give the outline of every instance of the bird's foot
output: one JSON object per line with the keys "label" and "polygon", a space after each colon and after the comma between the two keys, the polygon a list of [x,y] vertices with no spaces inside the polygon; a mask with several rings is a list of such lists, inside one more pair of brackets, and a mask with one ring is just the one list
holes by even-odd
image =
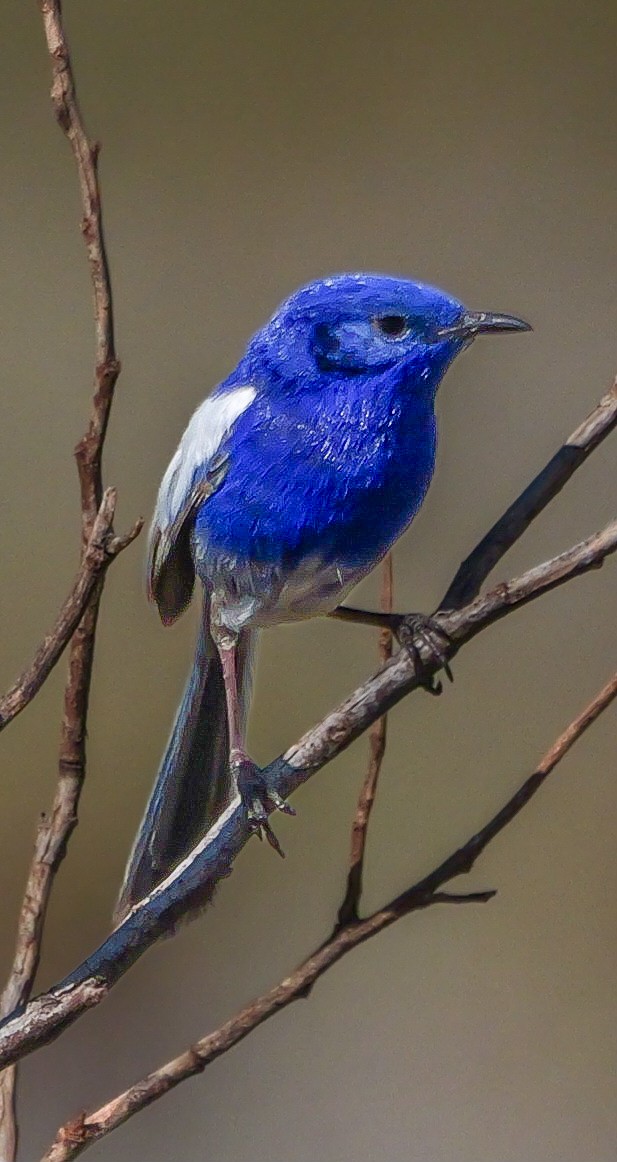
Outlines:
{"label": "bird's foot", "polygon": [[278,854],[284,858],[284,852],[268,820],[268,810],[273,808],[289,815],[296,815],[294,808],[282,798],[276,789],[270,784],[266,775],[245,753],[233,752],[231,761],[231,765],[241,800],[246,811],[249,827],[261,839],[265,838]]}
{"label": "bird's foot", "polygon": [[[448,657],[447,649],[451,642],[449,637],[434,617],[420,613],[412,613],[395,617],[392,630],[400,646],[411,653],[421,666],[425,663],[420,649],[423,645],[437,660],[450,682],[454,680]],[[441,694],[443,689],[442,682],[431,675],[420,683],[430,694],[437,696]]]}

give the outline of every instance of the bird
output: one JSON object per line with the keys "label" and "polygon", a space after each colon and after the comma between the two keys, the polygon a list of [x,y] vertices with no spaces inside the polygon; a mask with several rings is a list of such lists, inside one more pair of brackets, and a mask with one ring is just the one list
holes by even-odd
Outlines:
{"label": "bird", "polygon": [[120,919],[182,860],[238,791],[251,827],[279,847],[268,821],[269,808],[293,813],[251,758],[244,743],[256,639],[260,629],[322,614],[375,623],[377,615],[341,604],[357,583],[376,566],[414,519],[425,498],[434,471],[437,435],[434,405],[438,387],[451,362],[480,335],[528,331],[531,325],[513,315],[468,310],[458,299],[424,283],[383,274],[343,273],[312,281],[288,297],[249,342],[235,369],[197,408],[162,479],[151,525],[148,550],[148,592],[166,626],[174,622],[190,603],[197,578],[201,584],[202,608],[193,663],[158,773],[128,864],[115,915]]}

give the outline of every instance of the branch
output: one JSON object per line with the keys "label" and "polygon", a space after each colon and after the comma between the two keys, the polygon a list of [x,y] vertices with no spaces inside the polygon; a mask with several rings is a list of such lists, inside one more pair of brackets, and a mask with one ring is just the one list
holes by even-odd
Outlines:
{"label": "branch", "polygon": [[121,537],[113,536],[113,522],[116,500],[115,489],[107,489],[103,496],[90,536],[85,548],[74,584],[63,604],[53,627],[43,640],[30,664],[22,673],[11,688],[0,698],[0,731],[6,727],[33,699],[62,655],[78,624],[101,576],[115,557],[135,539],[141,529],[143,522],[139,520],[128,533]]}
{"label": "branch", "polygon": [[[23,1011],[16,1013],[0,1024],[0,1066],[4,1066],[53,1039],[88,1008],[99,1003],[118,980],[158,937],[211,893],[214,884],[231,873],[231,864],[250,836],[245,813],[237,796],[187,858],[147,897],[135,906],[123,922],[86,961],[48,992],[31,1001]],[[429,653],[428,643],[423,642],[417,651],[402,651],[267,768],[268,777],[280,795],[287,797],[340,752],[378,718],[439,668],[439,661]],[[617,521],[555,558],[498,587],[460,611],[438,615],[438,622],[449,638],[447,653],[450,659],[467,641],[508,613],[586,571],[599,567],[605,558],[617,549]]]}
{"label": "branch", "polygon": [[617,672],[577,718],[573,720],[545,754],[534,772],[496,815],[477,833],[422,880],[365,919],[353,919],[338,927],[326,943],[316,950],[278,985],[249,1004],[217,1030],[202,1038],[177,1057],[157,1069],[94,1112],[81,1114],[60,1128],[52,1145],[40,1162],[70,1162],[90,1146],[190,1077],[202,1072],[215,1059],[228,1051],[261,1024],[297,999],[305,997],[319,977],[350,951],[404,916],[437,903],[486,902],[496,893],[490,891],[455,894],[438,890],[456,875],[468,872],[488,845],[534,796],[548,776],[577,740],[617,696]]}
{"label": "branch", "polygon": [[[52,633],[21,680],[42,683],[72,635],[60,750],[58,785],[51,818],[40,826],[21,921],[11,988],[20,1002],[27,1000],[38,960],[41,932],[50,886],[74,825],[85,769],[86,722],[98,611],[105,575],[104,565],[90,582],[85,562],[104,498],[101,466],[103,446],[115,386],[120,368],[115,351],[111,291],[103,233],[98,175],[98,145],[89,141],[77,103],[69,53],[62,23],[61,0],[39,0],[52,67],[52,101],[57,119],[69,140],[77,165],[83,208],[82,230],[86,245],[93,293],[96,342],[92,411],[87,430],[75,449],[80,483],[82,518],[82,569]],[[217,881],[229,873],[233,860],[249,836],[244,815],[236,799],[180,867],[133,911],[101,947],[60,984],[2,1023],[0,1031],[0,1066],[8,1064],[56,1035],[88,1008],[99,1003],[115,982],[157,937],[210,892]],[[588,540],[474,601],[487,574],[617,422],[617,387],[612,390],[464,562],[446,595],[438,620],[449,638],[448,657],[479,632],[518,606],[600,563],[617,547],[617,522]],[[267,769],[281,795],[288,795],[351,742],[388,709],[439,669],[439,661],[425,642],[418,656],[399,655]],[[455,873],[450,866],[460,858],[463,871],[504,824],[503,813],[426,879],[364,921],[350,918],[310,960],[307,980],[287,1000],[281,993],[295,978],[290,978],[255,1005],[271,999],[272,1013],[302,993],[324,970],[357,944],[410,911],[439,902],[457,903],[489,898],[490,892],[461,895],[435,890]],[[9,1071],[0,1080],[0,1143],[13,1158],[15,1122],[13,1104],[14,1074]],[[374,758],[365,788],[367,799],[358,829],[358,872],[349,907],[357,911],[371,794],[381,761]],[[204,1041],[207,1060],[199,1058],[198,1070],[221,1052],[220,1031]],[[15,715],[30,699],[12,689],[6,697],[17,699]],[[124,545],[112,535],[109,523],[107,547]],[[238,1027],[227,1047],[247,1033]],[[254,1025],[272,1014],[265,1010]],[[127,544],[137,529],[120,540]],[[197,1050],[190,1050],[191,1061],[199,1057]]]}
{"label": "branch", "polygon": [[[65,852],[69,836],[77,821],[75,796],[71,794],[71,781],[59,778],[50,815],[42,815],[38,826],[33,855],[18,923],[15,951],[10,975],[0,998],[0,1015],[5,1016],[28,999],[38,969],[43,931],[54,877]],[[112,528],[116,499],[115,489],[108,489],[104,494],[73,590],[65,602],[53,631],[43,642],[32,664],[0,703],[2,714],[0,730],[32,700],[68,643],[94,590],[111,562],[136,537],[140,527],[139,521],[124,537],[113,537]],[[15,1158],[17,1149],[17,1126],[15,1112],[16,1067],[12,1066],[0,1075],[0,1158],[5,1162]]]}
{"label": "branch", "polygon": [[[77,819],[77,809],[85,775],[86,757],[86,724],[98,613],[107,564],[139,531],[138,524],[124,538],[111,537],[115,493],[103,494],[102,452],[114,390],[120,369],[114,346],[112,296],[103,233],[97,166],[99,147],[88,140],[77,102],[70,57],[63,26],[60,0],[39,0],[52,68],[51,99],[57,119],[69,141],[75,158],[82,198],[82,231],[86,245],[94,301],[95,359],[91,417],[86,431],[75,449],[80,485],[82,538],[80,574],[49,639],[44,642],[33,663],[7,696],[9,716],[13,717],[31,700],[72,637],[64,699],[57,786],[51,816],[40,825],[18,926],[17,946],[11,975],[2,999],[7,1009],[28,999],[39,960],[42,931],[52,882]],[[17,1125],[15,1107],[15,1072],[12,1068],[0,1076],[0,1152],[3,1162],[14,1162],[17,1146]],[[96,522],[105,520],[109,516],[106,531],[106,560],[102,564],[96,545],[101,532]]]}
{"label": "branch", "polygon": [[92,524],[102,496],[102,450],[115,386],[120,370],[115,348],[111,286],[104,237],[98,172],[99,144],[89,140],[77,101],[70,55],[62,20],[61,0],[39,0],[52,68],[51,98],[56,118],[70,143],[76,163],[80,187],[83,215],[81,226],[86,246],[94,301],[95,341],[95,361],[92,412],[87,430],[75,449],[81,486],[82,508],[85,535]]}
{"label": "branch", "polygon": [[617,378],[611,387],[584,421],[578,426],[548,463],[492,527],[462,563],[439,606],[441,610],[459,609],[477,596],[482,585],[494,567],[521,536],[529,525],[561,490],[574,473],[617,425]]}
{"label": "branch", "polygon": [[[350,861],[345,895],[339,910],[337,922],[340,927],[358,918],[358,909],[363,887],[363,871],[369,821],[374,802],[387,741],[387,715],[382,715],[372,726],[369,733],[369,763],[360,794],[352,827]],[[388,553],[384,560],[382,568],[381,610],[391,614],[393,606],[393,569],[392,554]],[[379,655],[384,666],[392,656],[392,632],[388,629],[381,629],[379,640]]]}

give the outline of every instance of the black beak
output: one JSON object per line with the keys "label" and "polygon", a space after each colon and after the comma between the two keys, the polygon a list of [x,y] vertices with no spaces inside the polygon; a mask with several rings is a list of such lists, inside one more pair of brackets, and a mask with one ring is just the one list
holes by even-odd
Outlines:
{"label": "black beak", "polygon": [[451,340],[449,339],[464,341],[472,339],[480,333],[503,333],[517,331],[532,331],[531,325],[523,320],[514,316],[489,312],[465,312],[458,321],[450,326],[441,328],[435,333],[436,341]]}

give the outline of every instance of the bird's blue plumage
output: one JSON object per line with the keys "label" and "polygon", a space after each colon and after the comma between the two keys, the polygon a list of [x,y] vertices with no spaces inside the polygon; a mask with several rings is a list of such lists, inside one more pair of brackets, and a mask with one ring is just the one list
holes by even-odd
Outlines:
{"label": "bird's blue plumage", "polygon": [[[236,771],[253,767],[244,749],[241,705],[248,701],[254,628],[332,610],[397,540],[421,506],[433,473],[436,447],[435,394],[450,362],[479,332],[529,329],[512,316],[468,312],[458,300],[424,284],[380,275],[347,274],[312,282],[292,295],[252,339],[235,370],[195,412],[161,485],[150,537],[150,589],[165,622],[172,621],[189,602],[196,573],[203,583],[205,612],[193,667],[148,809],[131,857],[121,900],[121,912],[151,887],[181,857],[232,792],[229,761]],[[252,778],[246,806],[265,827],[264,791]]]}
{"label": "bird's blue plumage", "polygon": [[295,569],[304,557],[316,557],[364,566],[377,559],[404,529],[421,504],[433,471],[436,438],[432,391],[424,391],[411,400],[405,378],[391,370],[372,378],[368,400],[366,377],[324,385],[321,381],[285,399],[273,398],[258,386],[255,400],[237,422],[222,450],[230,455],[228,470],[222,485],[196,512],[195,535],[213,553],[229,553],[234,559],[258,561]]}
{"label": "bird's blue plumage", "polygon": [[[254,338],[237,369],[215,394],[220,397],[249,382],[256,396],[221,443],[220,452],[229,459],[221,487],[196,510],[194,536],[197,553],[206,564],[230,556],[235,564],[258,563],[292,574],[306,562],[318,572],[320,564],[338,566],[345,577],[358,577],[372,567],[409,523],[421,505],[433,473],[436,438],[433,398],[443,373],[461,345],[458,341],[434,342],[435,328],[449,324],[463,311],[460,303],[431,288],[386,277],[353,275],[315,282],[295,294]],[[378,322],[383,319],[405,320],[402,335],[383,333]],[[322,600],[316,578],[315,606]],[[307,614],[313,611],[307,594]]]}

